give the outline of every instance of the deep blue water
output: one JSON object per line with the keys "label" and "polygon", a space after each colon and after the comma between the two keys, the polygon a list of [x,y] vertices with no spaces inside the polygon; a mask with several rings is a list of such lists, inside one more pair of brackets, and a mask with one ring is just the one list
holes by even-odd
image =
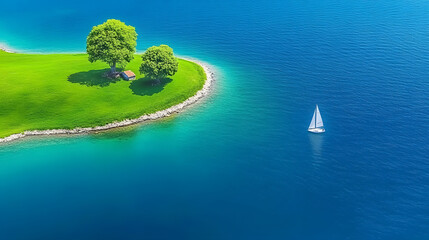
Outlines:
{"label": "deep blue water", "polygon": [[[85,136],[32,138],[0,146],[0,240],[40,239],[300,239],[429,239],[429,2],[424,0],[386,1],[345,0],[271,1],[179,1],[72,1],[68,3],[18,0],[1,2],[0,41],[24,52],[85,52],[85,39],[92,26],[114,17],[136,27],[139,36],[138,50],[163,43],[171,45],[177,54],[195,57],[216,66],[218,78],[214,94],[201,104],[186,112],[165,120],[117,131]],[[322,135],[308,134],[307,130],[315,105],[319,104],[327,131]]]}

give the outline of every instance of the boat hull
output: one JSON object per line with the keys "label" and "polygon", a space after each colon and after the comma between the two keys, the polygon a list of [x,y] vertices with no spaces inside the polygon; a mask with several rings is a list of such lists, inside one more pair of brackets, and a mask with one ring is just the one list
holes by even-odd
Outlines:
{"label": "boat hull", "polygon": [[308,131],[314,133],[324,133],[325,131],[325,129],[321,128],[309,128]]}

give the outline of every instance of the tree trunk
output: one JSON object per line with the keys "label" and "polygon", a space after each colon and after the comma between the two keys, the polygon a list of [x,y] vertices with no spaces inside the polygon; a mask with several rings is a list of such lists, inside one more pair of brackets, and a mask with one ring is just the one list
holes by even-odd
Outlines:
{"label": "tree trunk", "polygon": [[116,73],[116,63],[115,61],[111,67],[111,73]]}

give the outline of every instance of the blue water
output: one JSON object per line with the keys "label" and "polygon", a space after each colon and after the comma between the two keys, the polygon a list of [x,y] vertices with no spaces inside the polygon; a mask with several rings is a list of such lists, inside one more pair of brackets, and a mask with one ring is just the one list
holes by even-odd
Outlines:
{"label": "blue water", "polygon": [[[207,100],[186,112],[161,121],[121,130],[87,136],[32,138],[0,146],[0,240],[51,239],[293,239],[337,240],[350,239],[429,239],[429,2],[424,0],[380,1],[351,0],[265,1],[151,1],[79,1],[61,2],[17,0],[1,2],[0,41],[23,52],[81,52],[85,50],[85,39],[92,26],[114,17],[136,27],[139,36],[138,50],[163,43],[171,45],[177,54],[191,56],[215,65],[218,78],[215,91]],[[306,130],[311,119],[315,104],[319,105],[327,130],[323,135],[308,134]]]}

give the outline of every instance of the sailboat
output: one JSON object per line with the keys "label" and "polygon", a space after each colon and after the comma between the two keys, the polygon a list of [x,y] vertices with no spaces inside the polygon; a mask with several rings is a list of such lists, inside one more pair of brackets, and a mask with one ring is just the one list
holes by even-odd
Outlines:
{"label": "sailboat", "polygon": [[319,110],[318,106],[317,104],[314,112],[313,117],[309,126],[308,131],[314,133],[321,133],[325,132],[325,131],[322,118]]}

